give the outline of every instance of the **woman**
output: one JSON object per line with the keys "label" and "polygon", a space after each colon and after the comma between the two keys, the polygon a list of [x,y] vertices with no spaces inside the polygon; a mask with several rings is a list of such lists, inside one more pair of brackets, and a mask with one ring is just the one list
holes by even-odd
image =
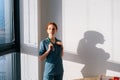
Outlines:
{"label": "woman", "polygon": [[55,37],[55,35],[57,31],[58,28],[57,25],[53,22],[49,23],[48,24],[46,30],[47,30],[48,36],[48,37],[40,42],[39,58],[41,61],[45,60],[45,64],[44,73],[43,80],[62,80],[63,76],[63,65],[62,61],[63,51],[63,47],[62,42]]}

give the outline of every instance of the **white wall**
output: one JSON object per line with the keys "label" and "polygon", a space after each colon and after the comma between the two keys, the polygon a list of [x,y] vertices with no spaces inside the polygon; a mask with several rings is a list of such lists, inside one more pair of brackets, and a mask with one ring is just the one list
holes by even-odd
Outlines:
{"label": "white wall", "polygon": [[[45,30],[45,27],[48,22],[53,21],[57,23],[58,25],[59,30],[57,36],[59,38],[63,40],[65,52],[64,58],[64,79],[62,80],[70,80],[84,77],[89,76],[97,76],[102,74],[111,75],[116,75],[120,76],[120,68],[119,70],[120,65],[119,60],[120,62],[120,58],[118,45],[120,45],[119,38],[120,31],[119,27],[120,23],[119,24],[120,15],[119,17],[120,11],[120,1],[118,0],[90,0],[41,0],[38,2],[40,9],[38,9],[38,42],[39,42],[48,35],[46,34]],[[37,50],[40,49],[29,48],[29,50],[33,52],[30,53],[24,48],[22,48],[25,53],[29,53],[29,56],[33,54],[35,50],[36,54],[30,57],[34,60],[37,65]],[[39,80],[42,80],[42,70],[43,68],[40,63],[38,67],[35,67],[39,69],[38,77],[39,75]],[[37,73],[37,69],[33,72]],[[30,64],[32,64],[31,60],[30,59]],[[32,66],[30,69],[34,69]],[[26,58],[24,54],[24,59]]]}
{"label": "white wall", "polygon": [[39,73],[38,75],[38,57],[31,55],[27,53],[21,53],[21,80],[39,80],[38,77]]}
{"label": "white wall", "polygon": [[[20,37],[21,41],[20,39],[21,43],[21,80],[39,80],[39,71],[37,70],[39,70],[38,66],[39,68],[38,64],[39,66],[38,59],[38,38],[39,38],[37,34],[38,34],[37,29],[38,31],[38,25],[40,25],[36,23],[38,23],[37,20],[38,17],[37,12],[37,7],[36,9],[37,4],[37,0],[20,0]],[[28,9],[29,5],[28,7],[28,1],[30,6],[31,5],[33,5],[29,8]],[[33,12],[29,13],[29,11],[31,11]],[[32,11],[34,9],[34,12]],[[32,9],[31,8],[32,6]]]}
{"label": "white wall", "polygon": [[[78,78],[93,76],[104,75],[112,75],[116,76],[116,75],[120,76],[120,69],[119,71],[120,64],[119,59],[120,61],[119,52],[120,52],[118,46],[120,44],[118,34],[120,34],[119,27],[119,21],[120,17],[119,15],[120,11],[119,0],[113,0],[115,1],[109,0],[62,0],[48,0],[50,1],[46,2],[47,6],[46,10],[47,20],[45,21],[54,21],[58,23],[56,24],[62,24],[61,31],[57,34],[59,34],[58,37],[62,37],[64,44],[65,55],[64,56],[64,67],[65,71],[64,76],[64,80],[70,80]],[[58,21],[59,17],[63,21]]]}
{"label": "white wall", "polygon": [[[120,63],[120,58],[118,45],[120,45],[119,41],[118,41],[120,38],[119,39],[120,30],[119,25],[120,25],[119,21],[120,17],[119,15],[120,11],[120,5],[119,7],[120,1],[118,0],[73,0],[63,0],[62,3],[62,29],[63,29],[62,33],[64,45],[65,53],[64,59],[65,61],[69,61],[69,63],[65,64],[64,65],[67,72],[65,72],[65,76],[64,77],[69,79],[69,77],[74,75],[74,77],[71,77],[70,79],[78,78],[83,77],[97,76],[102,75],[107,75],[111,76],[112,75],[116,76],[116,75],[120,76],[120,69],[119,71]],[[77,68],[79,70],[75,72],[73,64],[74,65],[75,64],[77,63],[76,67],[80,65],[82,65],[81,67]],[[83,75],[75,76],[77,73]],[[70,65],[71,64],[70,68],[66,66]],[[72,70],[71,71],[71,66],[74,69]],[[71,73],[72,71],[72,75]]]}
{"label": "white wall", "polygon": [[[46,2],[46,3],[42,5],[46,6],[46,9],[43,7],[46,11],[46,24],[49,22],[55,22],[58,26],[58,31],[57,35],[59,39],[62,39],[62,0],[45,0]],[[44,12],[44,14],[45,14],[45,13]],[[45,26],[44,25],[44,27],[45,27]]]}

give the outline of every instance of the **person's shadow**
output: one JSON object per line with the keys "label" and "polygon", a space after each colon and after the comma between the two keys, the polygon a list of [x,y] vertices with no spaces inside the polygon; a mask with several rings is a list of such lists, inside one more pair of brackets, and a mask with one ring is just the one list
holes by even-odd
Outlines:
{"label": "person's shadow", "polygon": [[107,65],[107,61],[109,58],[110,57],[108,53],[106,52],[101,48],[96,47],[97,44],[103,44],[105,40],[104,41],[104,37],[101,33],[94,31],[87,31],[86,33],[85,31],[84,37],[85,38],[81,39],[78,45],[77,51],[80,58],[80,62],[85,65],[81,72],[84,78],[85,77],[89,77],[93,76],[92,77],[100,75],[102,75],[106,74]]}
{"label": "person's shadow", "polygon": [[83,64],[84,66],[81,71],[81,68],[80,70],[82,74],[82,77],[95,77],[103,75],[113,76],[117,76],[116,75],[112,73],[112,74],[110,73],[109,75],[109,70],[112,71],[116,72],[120,72],[120,63],[115,63],[117,62],[111,61],[109,60],[110,56],[104,49],[100,48],[97,47],[98,44],[102,44],[100,45],[104,44],[104,37],[100,32],[94,31],[86,31],[84,34],[84,36],[79,42],[77,49],[77,55],[73,53],[67,52],[65,52],[64,56],[64,60],[72,61],[73,62]]}

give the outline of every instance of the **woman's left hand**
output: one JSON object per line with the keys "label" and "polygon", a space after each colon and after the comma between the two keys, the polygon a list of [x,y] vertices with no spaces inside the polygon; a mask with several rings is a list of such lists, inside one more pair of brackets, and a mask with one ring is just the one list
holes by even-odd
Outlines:
{"label": "woman's left hand", "polygon": [[56,44],[62,47],[63,50],[63,43],[59,41],[57,42],[56,43]]}
{"label": "woman's left hand", "polygon": [[58,45],[63,46],[62,42],[59,41],[55,43]]}
{"label": "woman's left hand", "polygon": [[56,43],[56,44],[62,47],[62,51],[61,55],[62,57],[64,53],[63,50],[63,43],[59,41],[57,42]]}

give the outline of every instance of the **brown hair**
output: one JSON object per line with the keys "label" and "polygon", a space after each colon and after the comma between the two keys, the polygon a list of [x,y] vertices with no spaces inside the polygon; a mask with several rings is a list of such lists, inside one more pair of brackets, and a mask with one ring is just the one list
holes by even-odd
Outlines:
{"label": "brown hair", "polygon": [[53,25],[57,28],[55,29],[58,29],[57,24],[54,22],[49,22],[46,27],[46,31],[47,30],[49,25]]}

